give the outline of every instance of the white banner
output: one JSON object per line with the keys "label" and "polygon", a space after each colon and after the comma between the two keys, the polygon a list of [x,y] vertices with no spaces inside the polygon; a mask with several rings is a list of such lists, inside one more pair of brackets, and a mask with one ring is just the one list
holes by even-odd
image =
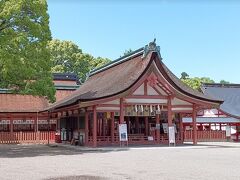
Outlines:
{"label": "white banner", "polygon": [[119,124],[119,137],[120,141],[128,141],[127,128],[127,124]]}
{"label": "white banner", "polygon": [[231,126],[226,126],[226,137],[230,137],[231,135]]}
{"label": "white banner", "polygon": [[175,144],[175,128],[176,127],[172,126],[170,127],[169,128],[169,143],[171,144]]}

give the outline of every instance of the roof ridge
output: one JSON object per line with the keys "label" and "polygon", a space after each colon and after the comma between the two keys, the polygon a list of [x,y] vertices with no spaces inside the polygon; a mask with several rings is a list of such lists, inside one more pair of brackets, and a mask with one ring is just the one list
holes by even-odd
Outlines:
{"label": "roof ridge", "polygon": [[209,87],[213,87],[228,88],[240,88],[240,84],[233,84],[235,83],[228,84],[214,83],[204,83],[203,82],[202,87],[207,87],[205,88]]}
{"label": "roof ridge", "polygon": [[144,50],[144,47],[142,47],[129,53],[121,57],[116,59],[117,60],[114,60],[107,64],[98,68],[91,70],[89,76],[91,76],[97,73],[107,69],[111,67],[119,64],[128,60],[133,56],[136,55]]}

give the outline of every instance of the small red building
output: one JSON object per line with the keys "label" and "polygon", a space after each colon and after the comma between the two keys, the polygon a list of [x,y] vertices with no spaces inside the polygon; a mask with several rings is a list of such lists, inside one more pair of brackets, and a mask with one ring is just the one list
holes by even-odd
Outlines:
{"label": "small red building", "polygon": [[[204,94],[210,97],[216,98],[224,100],[224,104],[223,102],[218,109],[208,109],[202,110],[197,112],[197,118],[198,140],[201,141],[223,141],[230,140],[239,141],[240,125],[240,104],[239,106],[240,100],[240,84],[202,84],[202,90]],[[192,120],[191,117],[183,117],[183,121],[185,132],[185,140],[191,140],[191,137],[190,137],[192,129],[191,124]]]}
{"label": "small red building", "polygon": [[[90,74],[86,82],[80,86],[80,88],[65,98],[44,109],[49,112],[51,118],[57,118],[57,128],[61,133],[62,140],[70,141],[75,138],[79,139],[79,137],[84,138],[84,145],[94,147],[104,145],[115,145],[120,143],[118,139],[127,137],[127,144],[168,144],[173,140],[177,143],[182,143],[184,139],[183,121],[182,118],[190,115],[192,119],[191,126],[193,130],[192,137],[193,143],[197,144],[197,121],[196,123],[197,112],[206,109],[213,109],[218,108],[224,102],[216,98],[212,98],[190,88],[184,84],[167,68],[162,59],[159,48],[153,41],[144,47],[130,53],[100,68],[93,70]],[[126,132],[119,137],[119,126],[121,131],[122,124],[126,128]]]}
{"label": "small red building", "polygon": [[[23,142],[34,142],[34,138],[36,141],[36,132],[45,137],[41,138],[47,140],[46,132],[50,131],[52,139],[54,139],[55,132],[56,128],[56,119],[51,118],[50,120],[48,117],[48,113],[44,112],[40,113],[41,111],[49,106],[48,102],[45,98],[36,96],[29,95],[11,94],[9,90],[5,89],[0,89],[0,143]],[[69,95],[79,87],[76,75],[71,74],[55,73],[53,76],[54,82],[56,89],[56,100],[58,101],[64,98]]]}

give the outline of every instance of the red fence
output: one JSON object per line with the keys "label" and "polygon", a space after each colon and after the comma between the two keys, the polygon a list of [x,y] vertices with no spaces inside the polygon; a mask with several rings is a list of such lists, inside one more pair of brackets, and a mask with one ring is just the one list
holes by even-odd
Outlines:
{"label": "red fence", "polygon": [[53,131],[49,131],[51,132],[12,132],[14,133],[6,132],[0,132],[0,144],[13,144],[30,143],[48,143],[48,139],[50,143],[51,143],[55,141],[55,132]]}
{"label": "red fence", "polygon": [[[226,132],[224,131],[197,131],[197,140],[202,142],[206,141],[204,142],[215,141],[225,141],[226,139]],[[192,141],[193,133],[193,131],[192,130],[188,130],[184,132],[184,141]]]}
{"label": "red fence", "polygon": [[[147,138],[149,137],[142,134],[129,134],[128,137],[128,144],[135,145],[147,145],[164,144],[168,144],[168,138],[165,134],[165,136],[160,136],[160,142],[157,142],[156,136],[152,141]],[[97,136],[97,146],[114,145],[112,144],[117,145],[120,143],[119,140],[119,136],[114,136],[113,143],[111,137],[112,136]],[[180,137],[178,133],[176,136],[176,143],[181,145],[182,141]],[[93,143],[93,137],[91,136],[90,135],[88,144],[91,146]]]}

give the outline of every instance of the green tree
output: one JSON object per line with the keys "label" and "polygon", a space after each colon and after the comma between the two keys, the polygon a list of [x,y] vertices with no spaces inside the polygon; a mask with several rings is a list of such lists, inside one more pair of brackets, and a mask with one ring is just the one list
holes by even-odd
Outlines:
{"label": "green tree", "polygon": [[47,97],[51,102],[55,102],[55,90],[50,69],[51,66],[50,61],[50,55],[46,47],[47,43],[51,38],[51,35],[49,27],[49,17],[47,13],[47,2],[44,0],[36,0],[32,1],[28,0],[0,0],[0,87],[11,89],[14,93],[38,95]]}
{"label": "green tree", "polygon": [[203,77],[199,78],[200,77],[193,77],[195,78],[191,78],[181,79],[185,84],[192,88],[196,90],[201,91],[201,87],[202,83],[213,83],[215,82],[211,79],[207,77]]}
{"label": "green tree", "polygon": [[187,79],[189,76],[186,72],[182,72],[181,74],[181,78],[179,79]]}
{"label": "green tree", "polygon": [[230,82],[228,81],[222,80],[221,79],[220,84],[230,84]]}
{"label": "green tree", "polygon": [[53,64],[52,68],[52,72],[57,72],[74,73],[78,75],[79,79],[83,82],[85,81],[87,73],[91,70],[95,68],[97,68],[106,64],[110,62],[110,60],[106,58],[103,58],[99,57],[95,58],[91,55],[86,53],[83,53],[82,51],[77,45],[70,41],[61,41],[56,39],[51,41],[48,44],[48,48],[50,51],[52,64]]}
{"label": "green tree", "polygon": [[127,55],[132,52],[134,51],[130,48],[129,49],[124,51],[123,55],[119,56],[121,57]]}

